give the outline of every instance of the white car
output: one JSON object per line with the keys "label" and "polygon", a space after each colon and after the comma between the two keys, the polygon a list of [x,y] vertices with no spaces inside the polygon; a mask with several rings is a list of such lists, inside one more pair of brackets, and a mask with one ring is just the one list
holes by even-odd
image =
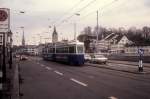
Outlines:
{"label": "white car", "polygon": [[91,60],[92,63],[101,63],[106,64],[107,60],[108,62],[108,57],[107,59],[104,55],[94,54],[96,55],[92,55]]}
{"label": "white car", "polygon": [[27,60],[29,58],[27,57],[28,56],[22,55],[20,56],[20,60]]}
{"label": "white car", "polygon": [[88,54],[84,54],[84,60],[87,61],[91,61],[91,56]]}

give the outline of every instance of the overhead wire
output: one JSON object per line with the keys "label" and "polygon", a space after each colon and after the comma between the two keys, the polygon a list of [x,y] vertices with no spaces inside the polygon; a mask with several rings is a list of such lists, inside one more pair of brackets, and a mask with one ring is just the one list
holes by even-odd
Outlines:
{"label": "overhead wire", "polygon": [[[59,22],[60,20],[61,22],[65,19],[63,18],[67,15],[73,10],[77,7],[84,1],[86,0],[81,0],[78,2],[66,12],[65,12],[61,18],[54,22],[55,23]],[[61,20],[62,20],[62,21],[61,21]]]}
{"label": "overhead wire", "polygon": [[[78,13],[82,11],[95,2],[97,0],[93,0],[91,1],[86,5],[77,11],[75,12]],[[75,13],[74,13],[62,21],[61,22],[61,23],[56,26],[59,26],[66,21],[67,21],[73,17]]]}
{"label": "overhead wire", "polygon": [[113,1],[103,6],[103,7],[93,11],[82,17],[77,21],[81,21],[79,20],[84,19],[88,16],[92,15],[92,13],[95,13],[97,11],[102,10],[107,7],[111,5],[117,1],[119,0],[113,0]]}
{"label": "overhead wire", "polygon": [[93,0],[90,2],[85,6],[78,11],[76,12],[78,13],[82,11],[95,2],[97,0]]}

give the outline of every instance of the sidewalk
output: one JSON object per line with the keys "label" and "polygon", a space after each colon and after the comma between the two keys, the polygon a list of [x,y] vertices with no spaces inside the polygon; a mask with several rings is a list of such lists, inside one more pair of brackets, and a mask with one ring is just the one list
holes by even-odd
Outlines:
{"label": "sidewalk", "polygon": [[110,63],[105,64],[107,65],[99,64],[86,63],[86,65],[95,67],[108,69],[117,71],[126,72],[134,74],[150,74],[150,68],[144,68],[143,72],[139,72],[138,70],[138,66],[130,66],[127,64],[115,64],[113,65]]}
{"label": "sidewalk", "polygon": [[[133,62],[129,61],[131,62],[127,61],[124,61],[112,60],[107,61],[110,63],[117,63],[122,64],[131,65],[138,66],[139,63],[137,62]],[[145,67],[149,67],[150,69],[150,63],[143,63],[144,68]]]}
{"label": "sidewalk", "polygon": [[10,70],[8,63],[6,69],[7,79],[5,83],[3,83],[2,96],[2,98],[0,99],[19,99],[19,93],[18,89],[20,88],[18,88],[19,84],[18,71],[18,66],[15,60],[14,59],[12,66],[12,67]]}

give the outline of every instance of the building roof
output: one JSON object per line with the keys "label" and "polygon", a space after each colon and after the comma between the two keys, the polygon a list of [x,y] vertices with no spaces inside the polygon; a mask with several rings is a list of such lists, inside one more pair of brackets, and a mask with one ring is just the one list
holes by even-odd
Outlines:
{"label": "building roof", "polygon": [[36,48],[38,46],[36,45],[26,45],[25,48]]}
{"label": "building roof", "polygon": [[104,38],[105,41],[109,41],[112,40],[116,42],[114,43],[117,43],[121,40],[123,36],[126,36],[122,34],[110,33],[112,34],[110,34]]}
{"label": "building roof", "polygon": [[110,34],[103,39],[107,40],[111,40],[116,34],[114,33],[112,33]]}

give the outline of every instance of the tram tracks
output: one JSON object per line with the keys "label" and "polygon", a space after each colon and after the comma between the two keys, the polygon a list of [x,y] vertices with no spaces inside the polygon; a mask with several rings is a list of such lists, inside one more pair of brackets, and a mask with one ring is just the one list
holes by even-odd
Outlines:
{"label": "tram tracks", "polygon": [[[71,67],[64,65],[66,64],[61,64],[53,62],[50,62],[51,64],[56,66],[57,64],[57,67],[54,67],[61,70],[62,71],[64,71],[72,74],[76,76],[79,76],[85,78],[85,77],[89,79],[89,78],[91,79],[99,77],[102,73],[103,75],[103,73],[108,75],[121,77],[128,78],[130,79],[139,81],[144,82],[150,83],[150,79],[149,81],[148,79],[143,77],[144,78],[140,79],[141,77],[140,78],[138,77],[143,75],[132,74],[127,72],[123,72],[114,70],[111,71],[116,71],[115,73],[113,72],[109,72],[105,70],[101,70],[104,69],[109,69],[107,68],[99,68],[98,70],[97,67],[88,66],[89,67],[85,66],[84,66],[80,67],[83,68],[84,69],[78,69],[79,67],[74,67],[76,66]],[[97,71],[96,72],[95,74],[93,70],[93,72],[84,71],[86,70],[83,70],[90,67],[90,69],[96,68]],[[49,62],[41,62],[44,63],[46,66],[47,64],[48,66]]]}

